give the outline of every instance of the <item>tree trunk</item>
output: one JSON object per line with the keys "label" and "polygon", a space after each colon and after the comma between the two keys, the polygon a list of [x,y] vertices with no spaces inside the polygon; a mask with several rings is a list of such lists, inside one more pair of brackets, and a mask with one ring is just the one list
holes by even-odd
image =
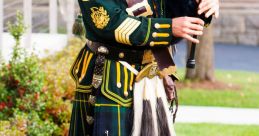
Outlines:
{"label": "tree trunk", "polygon": [[[213,81],[215,80],[214,75],[214,49],[213,30],[213,26],[211,25],[207,28],[205,28],[204,33],[204,35],[199,38],[200,40],[200,44],[196,46],[196,53],[195,55],[196,65],[195,69],[188,69],[187,68],[185,77],[186,79],[197,80],[204,80]],[[186,54],[189,54],[191,45],[191,43],[188,43],[188,53]]]}

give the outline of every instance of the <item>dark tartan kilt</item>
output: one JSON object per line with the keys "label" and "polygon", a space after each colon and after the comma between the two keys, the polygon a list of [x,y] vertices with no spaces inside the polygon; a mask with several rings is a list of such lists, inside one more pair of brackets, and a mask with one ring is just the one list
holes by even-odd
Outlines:
{"label": "dark tartan kilt", "polygon": [[[69,136],[88,136],[86,135],[93,136],[127,136],[131,135],[131,131],[133,122],[133,115],[132,106],[128,107],[124,107],[105,97],[100,93],[97,93],[97,98],[95,106],[93,106],[89,103],[87,101],[90,94],[88,93],[76,92],[75,99],[73,102],[73,107],[70,126]],[[94,123],[92,124],[87,121],[87,117],[94,117]]]}
{"label": "dark tartan kilt", "polygon": [[88,101],[89,94],[88,93],[76,92],[75,94],[75,98],[73,101],[73,106],[71,119],[69,132],[69,136],[85,136],[89,135],[90,136],[92,135],[93,125],[93,124],[87,122],[87,117],[93,117],[94,113],[94,108]]}

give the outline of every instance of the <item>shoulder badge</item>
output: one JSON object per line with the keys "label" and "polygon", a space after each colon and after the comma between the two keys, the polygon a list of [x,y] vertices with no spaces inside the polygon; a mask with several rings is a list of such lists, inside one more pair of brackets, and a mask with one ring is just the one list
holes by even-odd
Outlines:
{"label": "shoulder badge", "polygon": [[91,10],[92,11],[91,16],[93,22],[98,29],[102,29],[107,26],[108,23],[110,19],[108,13],[107,15],[107,11],[103,8],[105,7],[98,7],[100,8],[96,7],[92,7]]}

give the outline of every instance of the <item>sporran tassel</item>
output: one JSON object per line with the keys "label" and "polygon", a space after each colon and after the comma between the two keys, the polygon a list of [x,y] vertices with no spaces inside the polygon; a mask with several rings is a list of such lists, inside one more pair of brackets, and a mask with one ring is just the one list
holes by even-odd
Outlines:
{"label": "sporran tassel", "polygon": [[164,91],[159,89],[161,88],[156,87],[157,104],[156,108],[157,116],[158,132],[158,136],[168,136],[172,135],[170,133],[170,129],[168,125],[166,112],[165,109],[162,98],[161,97],[160,91]]}
{"label": "sporran tassel", "polygon": [[74,35],[79,37],[82,38],[83,37],[85,33],[85,29],[83,25],[83,23],[82,14],[80,14],[82,13],[78,14],[76,20],[75,18],[75,22],[74,22],[72,31]]}
{"label": "sporran tassel", "polygon": [[168,103],[165,92],[163,91],[165,90],[162,79],[159,78],[159,76],[156,76],[151,79],[150,79],[146,77],[138,82],[135,83],[134,90],[134,123],[131,136],[175,136],[175,134],[173,126],[172,117],[170,114],[168,107]]}
{"label": "sporran tassel", "polygon": [[154,127],[152,114],[151,105],[149,100],[144,100],[143,103],[143,111],[144,111],[142,115],[142,122],[141,129],[142,127],[141,132],[141,136],[153,136],[154,134]]}
{"label": "sporran tassel", "polygon": [[143,136],[154,136],[155,132],[154,131],[154,122],[152,113],[152,109],[150,99],[147,93],[151,93],[147,91],[150,91],[148,90],[147,90],[146,85],[147,87],[146,83],[144,86],[144,90],[143,95],[144,95],[143,104],[143,109],[142,118],[141,127],[141,131],[140,135]]}

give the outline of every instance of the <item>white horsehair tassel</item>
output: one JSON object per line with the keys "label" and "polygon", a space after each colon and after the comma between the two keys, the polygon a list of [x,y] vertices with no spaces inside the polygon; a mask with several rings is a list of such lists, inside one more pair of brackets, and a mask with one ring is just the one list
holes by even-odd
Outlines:
{"label": "white horsehair tassel", "polygon": [[141,127],[142,118],[143,106],[143,94],[145,83],[145,78],[140,81],[135,83],[134,87],[133,96],[134,100],[133,98],[134,104],[133,103],[134,113],[133,126],[132,131],[132,136],[138,136],[140,135]]}

